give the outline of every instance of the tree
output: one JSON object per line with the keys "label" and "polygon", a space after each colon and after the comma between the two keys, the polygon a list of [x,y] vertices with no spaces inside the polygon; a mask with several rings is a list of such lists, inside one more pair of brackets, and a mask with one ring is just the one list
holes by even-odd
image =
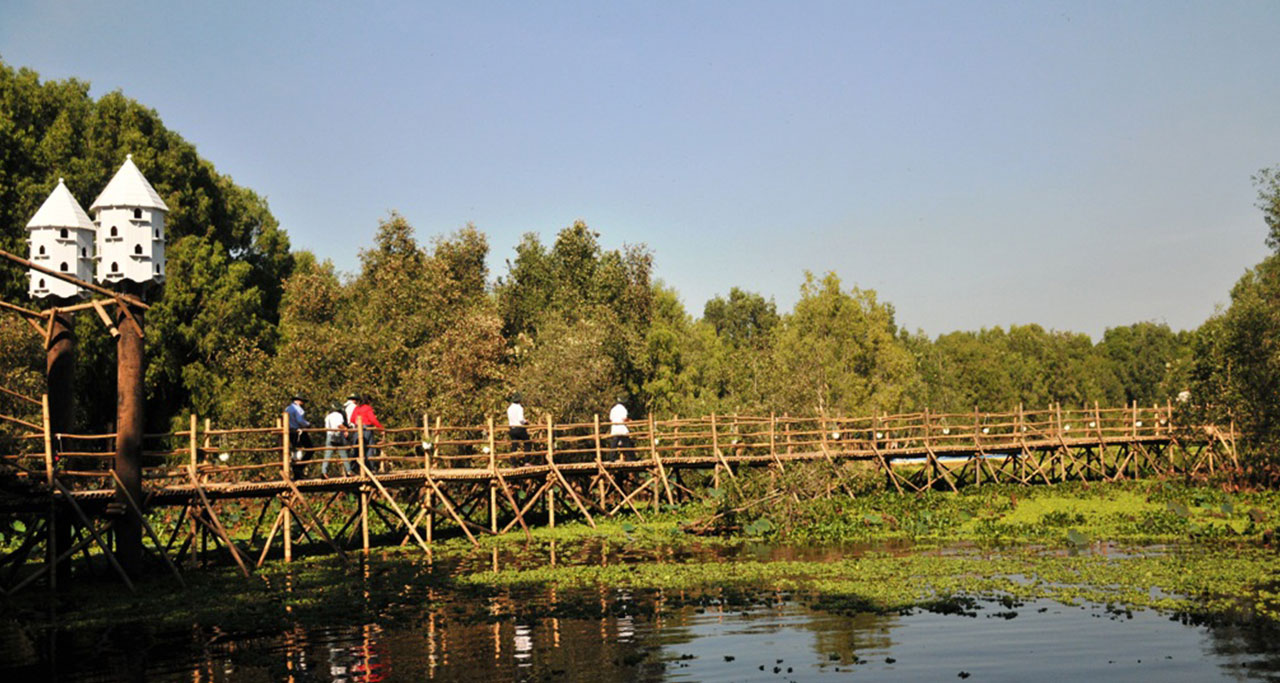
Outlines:
{"label": "tree", "polygon": [[1192,396],[1195,402],[1206,406],[1208,418],[1219,424],[1235,423],[1243,435],[1245,444],[1252,452],[1276,463],[1275,448],[1280,447],[1280,403],[1277,399],[1277,389],[1280,385],[1280,253],[1269,257],[1245,274],[1231,290],[1229,308],[1208,319],[1198,332],[1192,372]]}
{"label": "tree", "polygon": [[[196,154],[195,147],[164,126],[157,113],[116,91],[93,101],[87,83],[75,80],[41,82],[35,71],[14,69],[0,61],[0,248],[23,254],[26,222],[62,176],[82,205],[88,206],[129,154],[170,208],[165,237],[170,245],[167,285],[151,297],[156,310],[147,323],[148,344],[158,365],[149,374],[149,419],[153,428],[167,427],[169,416],[191,407],[193,401],[205,408],[220,401],[208,395],[213,359],[244,343],[244,335],[271,353],[282,283],[293,267],[288,240],[261,197],[237,185]],[[79,407],[90,425],[106,426],[115,416],[114,394],[100,387],[114,385],[114,347],[93,320],[75,323],[81,343],[76,374],[87,382]],[[4,278],[0,280],[0,297],[17,303],[25,299],[24,278]],[[164,301],[171,291],[175,302]]]}
{"label": "tree", "polygon": [[580,221],[560,231],[552,248],[546,249],[535,234],[526,234],[516,249],[516,258],[507,262],[508,274],[495,287],[504,332],[516,367],[511,374],[517,386],[523,388],[534,406],[538,393],[525,385],[541,385],[569,369],[560,366],[579,363],[578,372],[598,373],[593,377],[580,376],[577,384],[558,387],[561,391],[583,395],[549,401],[557,407],[557,419],[585,419],[602,408],[597,401],[618,389],[630,393],[633,410],[651,404],[645,392],[647,340],[653,314],[654,292],[650,279],[653,258],[643,246],[625,246],[620,250],[603,250],[597,234]]}
{"label": "tree", "polygon": [[1126,326],[1107,329],[1096,349],[1106,360],[1122,386],[1126,403],[1136,401],[1140,404],[1163,403],[1178,394],[1177,382],[1172,379],[1181,367],[1186,351],[1184,344],[1185,335],[1181,337],[1164,324],[1143,322]]}
{"label": "tree", "polygon": [[829,273],[819,280],[808,272],[793,313],[783,318],[775,354],[778,372],[773,395],[777,409],[799,413],[828,412],[848,414],[865,414],[879,410],[893,410],[902,408],[916,379],[913,358],[899,339],[892,306],[879,302],[874,291],[855,288],[845,293],[835,273]]}
{"label": "tree", "polygon": [[1263,219],[1268,228],[1266,244],[1275,251],[1280,252],[1280,167],[1275,167],[1260,170],[1252,179],[1258,191],[1258,202],[1257,206],[1263,213]]}

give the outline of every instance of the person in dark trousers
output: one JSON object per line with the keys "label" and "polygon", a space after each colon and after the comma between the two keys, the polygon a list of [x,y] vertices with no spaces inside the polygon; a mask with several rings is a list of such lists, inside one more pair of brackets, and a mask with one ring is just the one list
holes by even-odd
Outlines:
{"label": "person in dark trousers", "polygon": [[345,463],[349,470],[353,470],[358,469],[354,463],[358,453],[356,446],[358,438],[354,427],[355,423],[352,417],[360,402],[360,396],[354,393],[349,395],[342,407],[346,422],[349,427],[346,436],[346,444],[348,447],[345,452],[346,459]]}
{"label": "person in dark trousers", "polygon": [[365,465],[373,469],[369,464],[370,459],[378,457],[380,450],[373,447],[374,439],[374,430],[383,431],[384,427],[378,420],[372,407],[369,395],[362,395],[359,404],[352,412],[351,422],[355,425],[362,425],[363,436],[365,447]]}
{"label": "person in dark trousers", "polygon": [[311,427],[310,423],[305,419],[305,398],[296,393],[285,410],[288,421],[289,449],[291,456],[291,476],[295,479],[303,478],[305,467],[301,463],[304,457],[303,449],[311,447],[310,435],[300,430]]}
{"label": "person in dark trousers", "polygon": [[613,459],[621,461],[628,459],[628,455],[634,444],[630,436],[627,424],[628,418],[628,412],[624,404],[626,396],[619,396],[609,413],[610,423],[610,448],[612,449]]}
{"label": "person in dark trousers", "polygon": [[511,444],[512,453],[522,452],[526,455],[516,458],[513,464],[520,465],[528,464],[529,455],[532,445],[527,427],[528,422],[525,415],[520,392],[514,392],[511,397],[511,402],[507,409],[508,427],[508,433]]}
{"label": "person in dark trousers", "polygon": [[342,468],[347,476],[352,475],[352,464],[347,458],[347,446],[349,442],[350,432],[346,416],[341,405],[335,402],[325,418],[326,438],[326,449],[321,469],[323,478],[328,478],[329,461],[336,455],[341,460]]}

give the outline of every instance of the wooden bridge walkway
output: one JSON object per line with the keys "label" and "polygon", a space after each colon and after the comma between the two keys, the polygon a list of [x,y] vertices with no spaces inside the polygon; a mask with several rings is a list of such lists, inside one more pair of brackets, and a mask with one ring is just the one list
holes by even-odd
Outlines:
{"label": "wooden bridge walkway", "polygon": [[[13,592],[50,575],[47,569],[96,547],[128,585],[131,581],[111,557],[111,524],[125,514],[140,517],[150,540],[149,550],[180,578],[182,561],[203,562],[220,545],[247,576],[275,553],[291,561],[296,540],[346,556],[347,548],[371,548],[371,524],[376,519],[386,540],[417,543],[426,553],[440,533],[475,538],[556,522],[557,508],[594,526],[595,517],[646,511],[695,499],[752,467],[784,471],[795,463],[812,462],[829,469],[834,482],[859,471],[873,473],[901,493],[999,483],[1030,485],[1075,480],[1113,480],[1153,473],[1210,473],[1234,460],[1233,436],[1211,427],[1175,429],[1172,406],[1105,408],[1096,406],[987,413],[916,413],[860,417],[720,416],[629,422],[630,447],[611,449],[607,423],[530,424],[528,450],[515,450],[491,418],[484,426],[445,426],[424,416],[419,427],[386,429],[371,443],[358,442],[331,455],[329,477],[320,476],[326,447],[303,448],[304,460],[292,460],[285,428],[218,429],[192,415],[189,430],[146,436],[143,501],[128,498],[111,469],[115,434],[58,434],[49,432],[46,407],[43,431],[29,429],[16,440],[23,452],[0,456],[0,519],[20,520],[26,531],[23,541],[0,561],[0,591]],[[73,545],[48,558],[54,518],[67,516],[75,526]],[[20,569],[43,549],[44,561],[33,572]],[[325,441],[324,429],[306,430],[317,444]]]}

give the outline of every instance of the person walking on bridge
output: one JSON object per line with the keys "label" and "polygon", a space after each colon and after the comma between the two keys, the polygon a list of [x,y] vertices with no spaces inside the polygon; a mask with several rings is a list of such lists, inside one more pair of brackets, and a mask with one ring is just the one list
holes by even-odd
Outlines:
{"label": "person walking on bridge", "polygon": [[525,416],[524,408],[521,403],[522,397],[519,392],[514,392],[511,397],[511,402],[507,409],[508,431],[512,454],[522,451],[526,455],[522,457],[517,457],[514,464],[519,465],[527,464],[528,455],[532,445],[527,427],[528,422]]}
{"label": "person walking on bridge", "polygon": [[628,418],[628,411],[624,404],[626,396],[619,395],[609,414],[610,422],[610,444],[615,460],[626,460],[629,450],[633,445],[627,424]]}
{"label": "person walking on bridge", "polygon": [[304,466],[300,464],[304,456],[303,449],[311,447],[310,436],[301,430],[312,426],[305,418],[304,405],[306,401],[300,394],[295,394],[285,411],[288,422],[287,428],[289,439],[289,448],[292,459],[291,468],[291,474],[294,479],[301,479],[304,473]]}
{"label": "person walking on bridge", "polygon": [[346,447],[349,441],[349,431],[347,418],[340,404],[335,402],[325,419],[326,437],[326,449],[322,465],[322,477],[327,478],[330,459],[336,454],[342,461],[342,466],[347,476],[352,475],[352,465],[349,459]]}
{"label": "person walking on bridge", "polygon": [[384,431],[384,427],[378,420],[372,406],[368,395],[362,395],[358,404],[352,413],[351,420],[353,424],[359,425],[362,430],[364,443],[364,463],[368,468],[370,459],[378,457],[379,449],[372,447],[374,434],[373,430]]}

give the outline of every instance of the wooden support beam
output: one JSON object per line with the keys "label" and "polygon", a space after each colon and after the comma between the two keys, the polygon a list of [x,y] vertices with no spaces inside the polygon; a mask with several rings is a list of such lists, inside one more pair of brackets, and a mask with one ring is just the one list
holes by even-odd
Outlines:
{"label": "wooden support beam", "polygon": [[656,423],[651,412],[648,418],[649,434],[649,441],[651,457],[654,462],[665,491],[668,504],[675,505],[673,496],[664,465],[658,453],[656,441],[657,441]]}
{"label": "wooden support beam", "polygon": [[126,501],[132,513],[136,515],[142,527],[152,541],[161,558],[184,588],[186,586],[185,581],[175,564],[171,561],[164,549],[159,538],[145,518],[143,511],[114,470],[111,470],[111,474],[120,490],[124,493]]}
{"label": "wooden support beam", "polygon": [[247,579],[251,573],[246,565],[238,549],[221,523],[200,483],[194,468],[190,468],[188,472],[189,477],[202,504],[211,521],[212,530],[221,539],[228,549],[239,568]]}
{"label": "wooden support beam", "polygon": [[41,400],[19,393],[3,387],[0,387],[0,392],[28,403],[38,406],[42,405]]}
{"label": "wooden support beam", "polygon": [[[329,535],[322,522],[314,513],[303,495],[296,485],[290,480],[285,480],[292,493],[294,505],[290,503],[290,499],[287,495],[281,497],[281,501],[288,509],[293,516],[297,516],[302,524],[305,533],[308,523],[320,534],[325,542],[337,552],[343,562],[349,560],[339,544]],[[300,511],[306,513],[299,515]]]}
{"label": "wooden support beam", "polygon": [[394,513],[398,516],[423,550],[430,556],[431,550],[424,539],[419,535],[414,524],[408,518],[387,490],[378,480],[369,469],[361,458],[360,465],[362,470],[366,477],[376,488],[382,496],[389,504]]}
{"label": "wooden support beam", "polygon": [[106,542],[101,537],[72,495],[57,478],[51,476],[52,485],[62,496],[73,510],[111,565],[131,592],[136,592],[134,585],[127,573],[117,560],[114,553]]}
{"label": "wooden support beam", "polygon": [[91,282],[79,279],[66,273],[59,272],[37,264],[12,254],[6,251],[0,250],[0,258],[6,259],[21,266],[76,285],[84,289],[104,295],[113,299],[144,310],[148,310],[149,306],[132,296],[102,287]]}

